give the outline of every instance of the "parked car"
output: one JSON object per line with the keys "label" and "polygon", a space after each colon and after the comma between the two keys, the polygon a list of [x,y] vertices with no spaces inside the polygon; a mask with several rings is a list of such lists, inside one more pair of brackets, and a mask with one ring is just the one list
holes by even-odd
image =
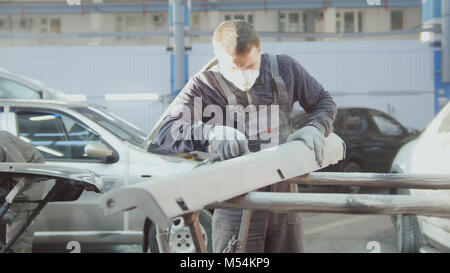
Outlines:
{"label": "parked car", "polygon": [[[103,108],[88,104],[51,100],[0,100],[0,129],[8,131],[35,146],[50,164],[91,170],[100,175],[107,176],[109,180],[104,180],[104,191],[132,183],[146,181],[151,182],[153,177],[169,175],[191,169],[198,163],[179,154],[159,153],[149,152],[142,148],[147,137],[142,131]],[[44,210],[36,223],[35,243],[76,241],[81,242],[101,242],[135,244],[141,243],[145,216],[137,210],[109,217],[105,217],[99,206],[100,195],[85,191],[76,202],[61,202],[49,204]]]}
{"label": "parked car", "polygon": [[12,72],[7,70],[0,67],[0,99],[66,99],[66,94],[47,87],[41,82],[37,80],[26,77]]}
{"label": "parked car", "polygon": [[[419,137],[403,146],[396,156],[391,167],[391,171],[395,173],[416,174],[448,174],[450,178],[450,103],[448,103],[435,117]],[[450,252],[450,218],[427,217],[429,216],[397,215],[394,220],[397,232],[397,243],[399,252],[431,252],[435,251]],[[438,197],[445,197],[450,199],[450,190],[429,190],[412,189],[408,190],[399,190],[396,194],[405,194],[415,196]]]}
{"label": "parked car", "polygon": [[[337,164],[323,169],[320,171],[364,172],[375,172],[384,173],[389,172],[393,160],[398,150],[406,143],[418,136],[419,131],[406,128],[389,115],[378,110],[367,108],[338,108],[338,110],[334,124],[335,133],[345,141],[347,149],[346,154],[346,159],[341,161]],[[296,112],[293,118],[293,128],[298,129],[307,124],[309,115],[304,112]]]}

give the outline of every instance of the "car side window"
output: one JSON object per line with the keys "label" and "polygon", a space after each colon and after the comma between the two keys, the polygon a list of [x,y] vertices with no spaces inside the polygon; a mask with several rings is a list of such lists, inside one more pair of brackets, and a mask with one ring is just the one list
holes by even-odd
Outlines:
{"label": "car side window", "polygon": [[37,91],[16,82],[6,79],[0,78],[0,98],[5,99],[39,99],[41,98],[41,94]]}
{"label": "car side window", "polygon": [[367,131],[368,127],[368,123],[366,117],[359,111],[349,111],[345,113],[347,114],[341,116],[337,122],[336,125],[341,127],[343,132],[348,133],[362,133]]}
{"label": "car side window", "polygon": [[87,128],[80,122],[70,116],[52,111],[20,109],[14,109],[16,114],[17,120],[18,136],[23,140],[34,145],[39,150],[46,160],[72,160],[79,161],[81,160],[98,161],[102,160],[99,158],[88,157],[84,151],[84,147],[89,143],[101,142],[100,137]]}
{"label": "car side window", "polygon": [[378,129],[382,134],[396,136],[401,135],[403,134],[403,130],[400,124],[399,124],[392,119],[382,113],[374,111],[370,111],[372,115],[372,117]]}

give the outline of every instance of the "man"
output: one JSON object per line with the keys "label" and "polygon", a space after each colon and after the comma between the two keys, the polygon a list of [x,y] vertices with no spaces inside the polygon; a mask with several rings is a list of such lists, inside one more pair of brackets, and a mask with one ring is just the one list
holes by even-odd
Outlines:
{"label": "man", "polygon": [[[264,142],[260,136],[252,141],[248,130],[251,118],[245,116],[244,125],[226,113],[230,105],[253,106],[278,106],[279,111],[270,112],[269,120],[279,120],[279,143],[297,140],[304,141],[315,153],[318,164],[322,164],[324,137],[330,134],[333,129],[332,124],[336,114],[336,105],[327,91],[294,59],[286,55],[273,55],[263,54],[259,37],[253,26],[241,20],[224,21],[215,31],[213,37],[214,50],[217,60],[193,77],[176,98],[170,113],[166,116],[158,133],[159,142],[162,147],[172,152],[188,152],[194,150],[203,150],[208,147],[210,161],[225,160],[239,156],[249,151],[259,151]],[[303,232],[301,224],[301,213],[274,213],[266,211],[254,211],[251,219],[246,248],[246,252],[303,252]],[[232,236],[238,234],[242,214],[242,210],[216,209],[213,216],[212,231],[214,252],[222,252],[227,246]],[[296,132],[292,132],[290,126],[290,113],[296,100],[311,116],[307,125]],[[297,186],[286,183],[279,183],[259,190],[281,192],[298,192]],[[217,111],[214,115],[202,113],[211,105],[219,107],[221,111]],[[274,119],[270,115],[279,115]],[[258,130],[260,134],[265,132]]]}
{"label": "man", "polygon": [[[19,138],[6,131],[0,131],[0,162],[12,162],[35,163],[44,163],[44,158],[34,146],[23,141]],[[6,227],[6,242],[8,242],[26,221],[29,214],[36,204],[22,203],[14,203],[10,208],[7,214],[8,216]],[[16,253],[31,253],[32,251],[33,231],[29,228],[26,232],[23,233],[11,248]],[[18,198],[30,200],[38,200],[42,199],[45,183],[42,182],[28,185],[18,197]],[[0,183],[1,191],[12,190],[13,184],[8,187],[3,179]]]}

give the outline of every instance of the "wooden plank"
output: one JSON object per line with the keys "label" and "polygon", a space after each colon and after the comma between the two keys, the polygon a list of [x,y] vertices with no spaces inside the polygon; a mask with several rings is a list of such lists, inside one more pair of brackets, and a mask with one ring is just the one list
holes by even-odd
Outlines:
{"label": "wooden plank", "polygon": [[241,253],[245,253],[246,251],[246,247],[248,235],[248,233],[251,221],[252,211],[251,209],[245,209],[242,216],[238,238],[239,247],[238,252]]}
{"label": "wooden plank", "polygon": [[386,195],[364,194],[333,194],[303,193],[285,193],[263,192],[252,192],[245,195],[221,203],[211,204],[208,208],[262,209],[277,212],[305,212],[328,213],[369,214],[395,215],[398,214],[412,214],[442,217],[450,217],[450,199],[442,197],[423,197],[403,195]]}
{"label": "wooden plank", "polygon": [[396,188],[427,189],[450,189],[450,174],[416,174],[380,173],[351,173],[329,172],[314,172],[306,175],[293,178],[288,180],[291,183],[313,185],[330,185],[353,186],[387,187]]}

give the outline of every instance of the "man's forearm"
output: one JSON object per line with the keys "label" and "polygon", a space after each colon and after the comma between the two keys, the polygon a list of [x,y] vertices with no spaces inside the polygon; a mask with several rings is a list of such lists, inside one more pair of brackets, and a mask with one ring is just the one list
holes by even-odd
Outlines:
{"label": "man's forearm", "polygon": [[164,123],[158,132],[159,145],[163,147],[166,151],[181,153],[190,152],[196,150],[201,150],[208,145],[208,142],[205,136],[206,136],[211,126],[202,122],[197,122],[193,124],[189,123],[182,122],[178,119],[170,119]]}
{"label": "man's forearm", "polygon": [[326,137],[333,132],[333,124],[337,112],[337,108],[335,103],[330,94],[326,91],[322,91],[320,97],[319,101],[315,107],[311,116],[308,121],[308,125],[312,125],[319,129]]}

